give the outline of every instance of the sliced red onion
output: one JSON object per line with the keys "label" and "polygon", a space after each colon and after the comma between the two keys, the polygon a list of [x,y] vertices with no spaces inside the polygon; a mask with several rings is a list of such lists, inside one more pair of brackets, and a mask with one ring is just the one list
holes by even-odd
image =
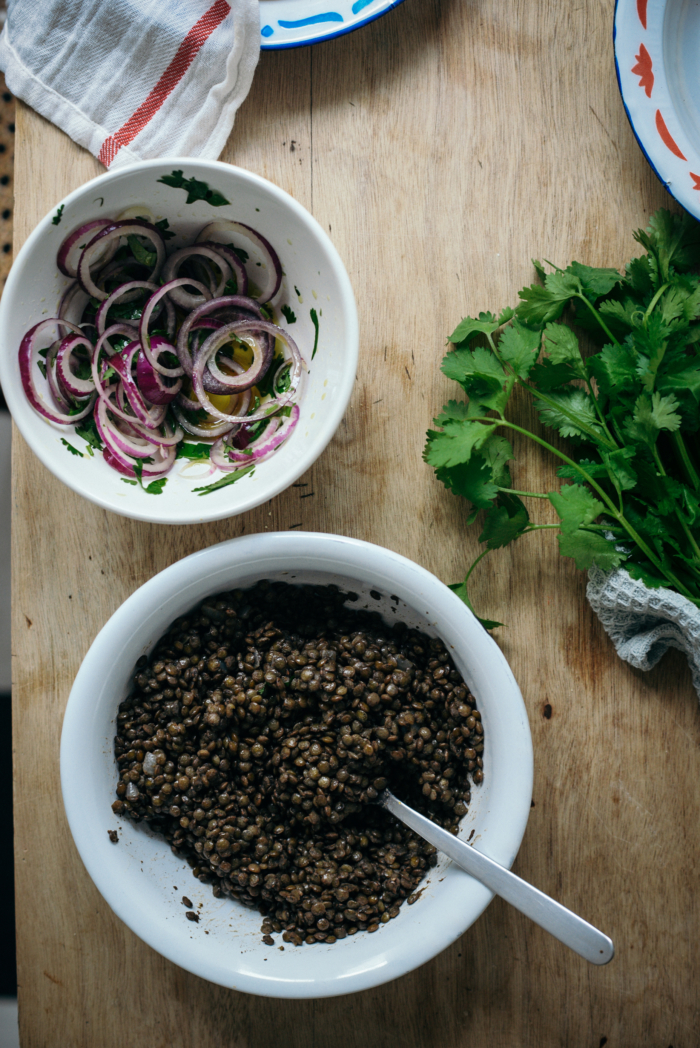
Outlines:
{"label": "sliced red onion", "polygon": [[91,398],[83,410],[76,414],[65,414],[47,406],[35,388],[32,370],[34,352],[39,335],[51,325],[61,325],[79,335],[82,334],[79,328],[71,323],[60,318],[48,318],[38,323],[27,332],[22,340],[19,350],[19,362],[20,376],[25,394],[36,411],[48,420],[58,424],[71,425],[87,416],[92,409],[95,398]]}
{"label": "sliced red onion", "polygon": [[61,382],[55,366],[56,358],[61,340],[59,339],[52,343],[44,359],[46,372],[46,380],[55,403],[60,409],[68,414],[76,407],[76,403],[70,393],[64,387]]}
{"label": "sliced red onion", "polygon": [[[163,458],[158,458],[162,453],[159,449],[156,453],[156,463],[143,463],[142,474],[142,480],[162,477],[171,469],[176,457],[176,451],[173,446]],[[134,467],[135,460],[121,452],[114,451],[110,447],[106,447],[103,453],[105,462],[118,472],[128,477],[135,478],[136,474]]]}
{"label": "sliced red onion", "polygon": [[[59,248],[57,255],[57,264],[60,271],[65,275],[71,277],[77,277],[77,268],[81,253],[98,230],[112,225],[112,219],[97,219],[80,226],[66,237]],[[117,251],[118,243],[112,245],[110,242],[109,247],[112,255]],[[94,262],[103,261],[108,261],[103,258],[96,258]]]}
{"label": "sliced red onion", "polygon": [[168,281],[149,298],[144,308],[139,327],[139,337],[146,357],[154,370],[168,377],[180,377],[184,372],[183,367],[171,369],[165,367],[158,362],[151,350],[148,328],[153,311],[155,307],[165,295],[169,295],[173,290],[186,284],[198,288],[207,300],[210,294],[204,285],[190,278],[185,277]]}
{"label": "sliced red onion", "polygon": [[[103,349],[109,354],[109,360],[114,355],[114,351],[108,339],[116,335],[124,336],[132,340],[134,334],[133,329],[123,324],[114,324],[105,330],[103,334],[99,337],[94,349],[92,360],[92,375],[96,390],[99,397],[106,397],[107,395],[101,381],[102,377],[100,363],[100,359]],[[105,367],[109,366],[108,362]]]}
{"label": "sliced red onion", "polygon": [[[257,414],[246,418],[246,422],[258,421],[270,417],[291,402],[296,393],[301,376],[304,362],[299,350],[289,333],[269,322],[255,319],[237,322],[215,332],[207,339],[197,354],[194,364],[192,378],[194,391],[201,405],[214,417],[226,421],[232,417],[220,411],[210,401],[203,387],[202,379],[204,368],[209,358],[224,341],[224,332],[229,340],[233,336],[239,337],[259,331],[265,331],[286,343],[292,355],[292,363],[290,373],[290,388],[281,398],[263,406]],[[245,374],[246,378],[251,374],[252,366]]]}
{"label": "sliced red onion", "polygon": [[95,392],[95,384],[93,379],[81,379],[76,376],[71,369],[72,356],[75,350],[80,346],[86,347],[91,358],[93,351],[93,346],[89,339],[81,335],[69,334],[61,341],[56,357],[56,367],[59,380],[64,390],[74,397],[83,398]]}
{"label": "sliced red onion", "polygon": [[[130,428],[135,436],[141,436],[155,444],[165,448],[177,445],[184,437],[183,429],[180,427],[173,429],[166,419],[158,429],[149,429],[134,421],[130,422]],[[160,432],[161,429],[166,432]]]}
{"label": "sliced red onion", "polygon": [[80,324],[82,320],[85,309],[91,298],[83,290],[77,281],[72,282],[74,283],[69,284],[63,293],[59,302],[58,315],[61,319],[66,319],[75,324]]}
{"label": "sliced red onion", "polygon": [[[223,292],[226,284],[231,277],[232,271],[228,262],[222,254],[205,245],[194,245],[176,251],[168,257],[164,267],[162,277],[165,282],[175,280],[180,264],[193,255],[203,256],[213,262],[219,269],[221,274],[217,287],[210,292],[210,297],[219,297]],[[203,295],[193,295],[184,290],[183,286],[176,286],[171,289],[170,296],[175,303],[185,309],[193,309],[207,301],[207,297]]]}
{"label": "sliced red onion", "polygon": [[243,450],[232,447],[224,443],[224,437],[217,441],[210,453],[211,460],[220,469],[224,471],[231,471],[237,469],[246,464],[259,463],[268,458],[291,434],[297,425],[300,415],[299,405],[294,405],[291,410],[290,415],[279,422],[278,418],[272,419],[260,437],[253,441]]}
{"label": "sliced red onion", "polygon": [[[190,332],[197,327],[206,327],[199,322],[210,314],[220,309],[231,307],[253,312],[262,318],[258,303],[254,300],[245,296],[236,295],[214,298],[200,306],[188,315],[183,321],[178,334],[177,349],[177,355],[187,375],[192,375],[192,357],[189,349],[188,340]],[[221,323],[216,326],[221,327]]]}
{"label": "sliced red onion", "polygon": [[[197,351],[195,355],[192,374],[192,381],[195,394],[202,404],[209,412],[209,407],[201,397],[207,395],[203,383],[205,367],[209,366],[216,380],[231,393],[249,389],[259,381],[266,374],[272,359],[272,352],[258,340],[254,339],[253,361],[250,367],[240,374],[228,376],[217,367],[214,362],[215,356],[220,348],[230,342],[233,337],[238,335],[240,326],[244,323],[259,323],[259,322],[239,322],[227,325],[211,334]],[[223,414],[219,413],[218,417],[222,418]]]}
{"label": "sliced red onion", "polygon": [[137,420],[145,426],[152,428],[154,423],[153,412],[145,402],[132,374],[132,368],[135,356],[140,350],[140,344],[137,340],[129,344],[119,353],[112,356],[108,362],[121,377],[122,390]]}
{"label": "sliced red onion", "polygon": [[[178,379],[173,385],[167,386],[160,374],[156,371],[142,352],[138,358],[136,380],[139,388],[143,396],[152,404],[169,404],[179,392],[182,386],[182,379]],[[156,360],[163,352],[169,352],[176,356],[176,349],[164,337],[156,335],[151,337],[151,350]]]}
{"label": "sliced red onion", "polygon": [[146,237],[154,244],[156,251],[156,261],[150,275],[152,281],[157,278],[165,258],[165,247],[160,231],[154,226],[142,220],[135,219],[114,222],[100,230],[87,245],[83,251],[78,262],[77,275],[83,289],[97,299],[102,300],[108,298],[108,292],[101,290],[93,281],[90,271],[92,266],[100,255],[103,246],[114,240],[118,243],[121,238],[131,235]]}
{"label": "sliced red onion", "polygon": [[[152,292],[158,290],[158,285],[149,281],[132,280],[122,284],[110,294],[101,304],[97,311],[95,319],[98,333],[102,335],[107,325],[107,316],[110,308],[121,298],[128,302],[127,293],[134,291],[147,290]],[[138,320],[131,321],[123,320],[121,322],[134,327],[138,327]]]}
{"label": "sliced red onion", "polygon": [[272,300],[278,291],[282,280],[282,267],[276,252],[270,243],[258,232],[245,224],[231,220],[219,219],[210,223],[201,230],[197,238],[198,244],[210,241],[227,243],[231,242],[232,235],[237,234],[253,243],[263,259],[266,279],[258,297],[259,301],[264,303]]}
{"label": "sliced red onion", "polygon": [[[121,430],[109,417],[110,408],[107,400],[100,398],[95,411],[95,421],[100,437],[107,447],[117,455],[123,454],[136,458],[144,458],[153,456],[159,449],[158,445],[142,437],[132,438]],[[110,393],[116,390],[116,384],[109,387]]]}
{"label": "sliced red onion", "polygon": [[248,291],[248,276],[242,261],[231,246],[227,244],[210,241],[206,242],[200,242],[202,247],[206,247],[214,251],[220,255],[227,261],[236,277],[237,294],[241,296],[246,296]]}

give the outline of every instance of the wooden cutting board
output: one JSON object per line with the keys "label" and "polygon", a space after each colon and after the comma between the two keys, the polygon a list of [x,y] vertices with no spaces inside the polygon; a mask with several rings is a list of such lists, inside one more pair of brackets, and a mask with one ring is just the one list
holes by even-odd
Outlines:
{"label": "wooden cutting board", "polygon": [[[445,492],[421,458],[425,429],[454,388],[438,371],[447,335],[464,314],[506,305],[533,276],[530,257],[619,267],[634,253],[632,234],[660,204],[672,204],[648,167],[627,124],[613,71],[611,2],[563,3],[553,0],[409,0],[361,31],[310,49],[264,54],[223,157],[275,181],[313,212],[337,245],[355,288],[361,319],[361,355],[355,394],[335,439],[303,482],[253,513],[207,526],[172,528],[140,524],[103,512],[58,484],[16,436],[14,447],[14,687],[15,803],[20,1024],[23,1048],[245,1048],[336,1046],[343,1048],[522,1048],[526,1046],[695,1048],[699,1042],[700,717],[686,664],[676,652],[648,675],[623,665],[585,602],[585,576],[559,557],[552,535],[540,532],[486,559],[473,579],[473,597],[481,613],[508,623],[497,636],[526,698],[535,749],[534,807],[515,870],[613,935],[618,955],[607,968],[594,970],[498,899],[458,942],[420,970],[370,992],[326,1001],[289,1002],[251,997],[208,984],[159,957],[114,917],[88,879],[71,841],[59,791],[58,739],[71,682],[97,630],[134,589],[174,560],[229,536],[299,527],[371,539],[416,560],[447,582],[459,581],[478,549],[477,531],[465,529],[465,505]],[[102,170],[97,162],[25,106],[18,106],[15,249],[63,195]],[[538,449],[516,445],[515,486],[552,487],[555,468]],[[519,418],[535,425],[524,400],[516,408]],[[532,515],[545,521],[548,508],[537,505]]]}

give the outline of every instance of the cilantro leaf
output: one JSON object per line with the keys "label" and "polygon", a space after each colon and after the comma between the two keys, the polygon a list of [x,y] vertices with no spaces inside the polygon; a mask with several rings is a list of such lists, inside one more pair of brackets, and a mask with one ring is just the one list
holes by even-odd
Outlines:
{"label": "cilantro leaf", "polygon": [[255,466],[254,464],[227,474],[216,482],[202,487],[194,488],[193,491],[203,495],[207,494],[220,489],[237,482],[244,476],[250,473],[254,470]]}
{"label": "cilantro leaf", "polygon": [[163,477],[153,481],[144,487],[145,492],[149,494],[155,494],[153,495],[161,494],[167,482],[167,478]]}
{"label": "cilantro leaf", "polygon": [[186,203],[190,204],[198,200],[202,200],[215,207],[226,205],[230,203],[218,190],[210,188],[208,184],[193,177],[186,179],[182,170],[175,170],[169,175],[162,176],[157,181],[171,187],[184,189],[188,194]]}
{"label": "cilantro leaf", "polygon": [[167,218],[164,218],[155,222],[155,226],[159,231],[162,238],[166,241],[175,237],[176,233],[169,229],[169,223]]}
{"label": "cilantro leaf", "polygon": [[609,571],[623,563],[626,558],[624,552],[618,551],[614,542],[595,532],[579,529],[571,532],[561,532],[558,537],[560,551],[563,556],[572,557],[579,569],[588,570],[594,565],[604,570]]}
{"label": "cilantro leaf", "polygon": [[453,422],[445,421],[443,425],[443,433],[431,431],[429,435],[430,441],[425,454],[425,461],[437,469],[443,467],[452,467],[469,461],[473,451],[478,449],[487,439],[491,431],[491,427],[482,423],[469,421]]}
{"label": "cilantro leaf", "polygon": [[478,335],[490,334],[496,331],[504,321],[495,318],[491,312],[481,312],[478,318],[465,317],[449,337],[447,341],[466,347],[471,340]]}
{"label": "cilantro leaf", "polygon": [[63,204],[58,207],[56,213],[51,220],[53,225],[57,226],[61,222],[64,209],[65,205]]}
{"label": "cilantro leaf", "polygon": [[318,346],[319,334],[319,321],[317,312],[314,308],[310,308],[310,317],[314,326],[315,332],[315,336],[311,357],[312,361],[315,357]]}
{"label": "cilantro leaf", "polygon": [[582,378],[587,377],[577,338],[573,331],[568,326],[558,323],[548,323],[545,329],[544,347],[549,356],[552,365],[569,365],[576,377]]}
{"label": "cilantro leaf", "polygon": [[211,444],[205,443],[198,443],[196,444],[184,442],[177,448],[176,458],[184,458],[197,461],[210,461]]}
{"label": "cilantro leaf", "polygon": [[608,293],[624,279],[617,270],[608,268],[593,268],[574,261],[565,272],[570,273],[580,281],[581,290],[589,299],[594,300]]}
{"label": "cilantro leaf", "polygon": [[61,442],[73,456],[84,457],[82,452],[81,452],[68,442],[65,438],[61,438]]}
{"label": "cilantro leaf", "polygon": [[560,519],[562,532],[567,533],[575,531],[582,525],[592,523],[605,509],[604,505],[592,495],[588,489],[578,484],[571,484],[563,487],[560,492],[550,492],[547,497],[554,507]]}
{"label": "cilantro leaf", "polygon": [[602,433],[590,395],[581,389],[576,388],[564,393],[552,393],[548,395],[548,403],[538,402],[538,412],[543,423],[557,429],[565,437],[573,437],[600,436]]}
{"label": "cilantro leaf", "polygon": [[656,391],[651,397],[647,394],[641,394],[636,400],[632,421],[628,421],[624,431],[632,441],[650,446],[655,444],[661,431],[666,430],[672,432],[678,429],[681,423],[681,417],[677,412],[678,402],[673,394],[664,395]]}
{"label": "cilantro leaf", "polygon": [[541,337],[540,332],[531,329],[514,319],[512,324],[504,329],[498,343],[498,353],[501,359],[511,366],[519,378],[526,379],[539,354]]}
{"label": "cilantro leaf", "polygon": [[296,315],[288,304],[282,304],[281,311],[290,325],[296,322]]}
{"label": "cilantro leaf", "polygon": [[496,549],[507,545],[521,536],[529,523],[529,516],[526,508],[520,498],[512,494],[500,493],[496,505],[486,514],[482,533],[479,538],[479,542],[486,542],[488,549]]}
{"label": "cilantro leaf", "polygon": [[152,268],[155,263],[157,256],[155,252],[150,252],[141,242],[137,236],[132,234],[127,236],[127,241],[134,257],[136,261],[144,265]]}
{"label": "cilantro leaf", "polygon": [[459,463],[448,470],[438,470],[437,475],[447,488],[466,499],[479,509],[489,508],[498,494],[498,486],[494,483],[492,470],[480,454],[476,453],[471,456],[468,462]]}
{"label": "cilantro leaf", "polygon": [[98,431],[94,418],[86,418],[80,425],[76,425],[75,429],[75,433],[86,441],[88,454],[93,456],[93,449],[102,451],[104,446]]}

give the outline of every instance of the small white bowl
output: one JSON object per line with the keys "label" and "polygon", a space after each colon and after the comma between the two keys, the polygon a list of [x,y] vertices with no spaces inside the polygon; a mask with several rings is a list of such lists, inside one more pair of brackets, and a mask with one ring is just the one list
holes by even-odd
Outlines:
{"label": "small white bowl", "polygon": [[[311,466],[329,443],[345,412],[355,379],[358,351],[357,311],[350,282],[340,256],[316,220],[288,194],[259,176],[218,161],[169,158],[142,162],[100,176],[63,199],[60,224],[51,223],[59,207],[44,217],[23,246],[14,263],[0,301],[0,382],[9,408],[26,442],[49,470],[70,488],[103,508],[134,519],[166,524],[191,524],[221,519],[253,509],[286,489]],[[293,325],[277,317],[280,326],[288,328],[308,366],[300,401],[301,417],[293,434],[272,457],[232,485],[201,495],[192,490],[222,477],[221,473],[205,476],[209,466],[177,459],[162,493],[155,496],[122,481],[120,475],[105,463],[100,452],[90,458],[85,441],[74,433],[74,428],[52,424],[37,413],[28,402],[19,376],[18,349],[24,333],[40,320],[56,315],[59,298],[69,281],[56,267],[56,252],[68,232],[95,217],[112,217],[135,205],[147,205],[158,220],[165,216],[178,237],[168,242],[169,250],[192,238],[207,222],[217,218],[236,219],[262,232],[278,253],[285,276],[273,303],[277,315],[282,305],[289,305],[297,318]],[[159,177],[179,169],[219,190],[232,204],[214,208],[202,200],[186,205],[186,192],[158,182]],[[319,324],[318,348],[312,362],[315,333],[310,310],[315,309]],[[82,458],[71,453],[62,439],[83,453]]]}
{"label": "small white bowl", "polygon": [[[491,901],[493,893],[442,857],[430,872],[419,900],[373,934],[362,932],[332,945],[270,947],[261,942],[261,915],[227,898],[214,899],[211,888],[194,879],[190,867],[144,826],[117,818],[111,811],[118,775],[113,749],[118,705],[128,694],[136,659],[149,653],[171,622],[209,595],[269,579],[295,583],[334,584],[361,596],[352,606],[379,610],[388,622],[399,621],[441,637],[476,698],[485,729],[484,784],[473,788],[471,807],[461,823],[460,836],[505,866],[511,866],[524,833],[530,809],[533,769],[531,737],[522,696],[502,652],[458,597],[424,568],[382,547],[336,535],[287,532],[240,537],[198,552],[162,571],[134,593],[109,620],[90,648],[76,678],[66,710],[61,741],[61,777],[64,803],[73,838],[90,876],[112,910],[151,947],[186,970],[220,985],[259,995],[287,998],[319,998],[364,990],[405,974],[435,956],[468,929]],[[184,893],[201,911],[198,925],[187,922],[181,898]],[[107,830],[118,829],[119,844],[109,842]]]}

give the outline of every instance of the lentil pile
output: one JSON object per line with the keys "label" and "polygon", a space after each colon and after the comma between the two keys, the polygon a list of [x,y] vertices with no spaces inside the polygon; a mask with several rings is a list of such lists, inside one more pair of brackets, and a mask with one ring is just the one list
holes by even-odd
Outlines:
{"label": "lentil pile", "polygon": [[428,867],[436,863],[435,849],[372,802],[387,785],[398,797],[454,833],[470,799],[470,783],[483,781],[483,727],[475,702],[441,642],[398,623],[388,627],[378,614],[346,607],[358,598],[332,587],[295,586],[264,581],[249,590],[217,595],[174,623],[157,644],[150,659],[138,660],[131,695],[119,706],[115,752],[120,771],[113,811],[137,821],[146,820],[193,868],[195,878],[213,885],[214,896],[229,896],[262,912],[264,941],[272,945],[275,931],[288,943],[334,942],[365,929],[371,933],[397,915],[403,900],[411,902]]}

